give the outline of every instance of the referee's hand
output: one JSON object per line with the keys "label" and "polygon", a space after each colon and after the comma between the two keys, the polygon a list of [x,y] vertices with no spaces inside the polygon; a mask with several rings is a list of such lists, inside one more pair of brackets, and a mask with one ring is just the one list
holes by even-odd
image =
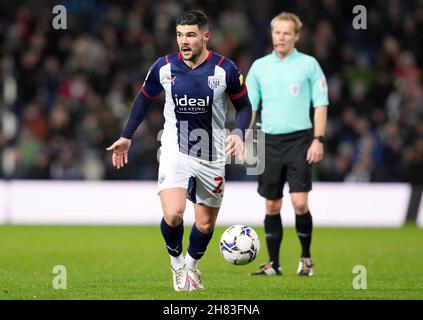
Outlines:
{"label": "referee's hand", "polygon": [[131,140],[123,137],[121,137],[117,140],[109,147],[105,150],[112,151],[113,151],[112,158],[112,162],[114,167],[117,169],[123,168],[128,162],[128,152],[131,145]]}
{"label": "referee's hand", "polygon": [[236,135],[228,135],[226,139],[226,156],[237,157],[241,159],[242,160],[244,156],[244,144],[240,136]]}
{"label": "referee's hand", "polygon": [[324,148],[322,143],[317,140],[314,140],[310,146],[307,152],[307,157],[306,159],[307,161],[310,165],[315,164],[322,160],[323,158],[324,152]]}

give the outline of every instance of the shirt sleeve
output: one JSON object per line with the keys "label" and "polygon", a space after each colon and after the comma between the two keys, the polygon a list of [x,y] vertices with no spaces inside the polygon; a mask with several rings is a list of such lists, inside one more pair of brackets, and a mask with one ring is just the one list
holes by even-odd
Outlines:
{"label": "shirt sleeve", "polygon": [[147,113],[150,109],[152,104],[152,101],[159,96],[163,89],[163,87],[160,82],[160,69],[163,64],[164,66],[164,59],[159,58],[152,66],[148,72],[144,82],[139,92],[135,98],[132,104],[131,109],[126,125],[122,131],[121,136],[126,138],[131,139],[133,135],[145,117]]}
{"label": "shirt sleeve", "polygon": [[153,99],[148,98],[141,90],[135,98],[133,102],[129,116],[126,125],[122,131],[121,136],[126,138],[131,139],[133,135],[145,117],[147,113],[150,109],[152,104]]}
{"label": "shirt sleeve", "polygon": [[231,101],[239,99],[247,93],[247,89],[244,81],[244,77],[241,72],[237,67],[232,61],[228,61],[227,76],[227,86],[226,91],[230,97]]}
{"label": "shirt sleeve", "polygon": [[328,90],[326,78],[317,60],[313,59],[311,64],[309,82],[310,80],[311,95],[313,107],[326,106],[329,104],[328,94]]}
{"label": "shirt sleeve", "polygon": [[257,111],[261,100],[261,90],[260,83],[258,80],[256,73],[256,65],[253,63],[247,75],[246,80],[246,84],[248,88],[248,92],[253,111]]}
{"label": "shirt sleeve", "polygon": [[[241,72],[232,61],[228,60],[228,64],[224,67],[227,67],[226,71],[227,73],[227,84],[226,91],[228,94],[232,103],[236,110],[235,123],[237,131],[242,139],[245,137],[245,131],[250,125],[252,111],[251,110],[251,104],[248,95],[247,88],[244,82],[244,78]],[[237,134],[236,132],[233,133]]]}
{"label": "shirt sleeve", "polygon": [[159,58],[151,67],[148,72],[144,82],[141,89],[145,96],[151,99],[154,99],[158,97],[163,90],[163,87],[160,81],[160,69],[165,63],[164,58]]}

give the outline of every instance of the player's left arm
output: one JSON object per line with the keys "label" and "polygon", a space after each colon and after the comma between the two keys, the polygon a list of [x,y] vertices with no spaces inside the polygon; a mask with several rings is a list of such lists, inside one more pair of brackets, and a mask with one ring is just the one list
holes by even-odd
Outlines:
{"label": "player's left arm", "polygon": [[229,71],[227,75],[227,86],[226,90],[232,103],[236,110],[235,121],[235,128],[228,136],[226,140],[227,144],[226,149],[226,154],[230,156],[241,157],[242,159],[244,152],[244,140],[246,131],[249,127],[252,115],[252,109],[250,100],[248,96],[247,88],[244,82],[244,78],[242,74],[232,62],[229,62]]}
{"label": "player's left arm", "polygon": [[309,77],[311,92],[311,97],[314,109],[314,138],[308,150],[306,159],[309,164],[315,164],[322,160],[324,155],[324,140],[317,138],[325,136],[327,120],[328,103],[328,90],[325,76],[320,66],[314,58],[310,67],[310,77]]}

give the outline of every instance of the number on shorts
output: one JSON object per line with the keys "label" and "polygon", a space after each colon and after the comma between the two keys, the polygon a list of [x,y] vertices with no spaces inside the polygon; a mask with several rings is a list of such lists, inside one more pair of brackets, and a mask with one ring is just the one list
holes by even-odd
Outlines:
{"label": "number on shorts", "polygon": [[213,193],[222,193],[223,190],[221,189],[223,184],[224,180],[222,176],[219,176],[214,178],[214,181],[218,183],[217,184],[214,190],[213,189]]}

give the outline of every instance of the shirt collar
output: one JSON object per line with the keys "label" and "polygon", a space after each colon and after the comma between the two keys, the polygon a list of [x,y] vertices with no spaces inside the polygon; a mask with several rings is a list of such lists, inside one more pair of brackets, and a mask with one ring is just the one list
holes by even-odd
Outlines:
{"label": "shirt collar", "polygon": [[272,56],[273,56],[275,61],[281,62],[285,62],[285,61],[289,60],[298,54],[298,52],[296,48],[294,48],[291,54],[285,58],[284,59],[280,59],[276,54],[275,50],[272,51]]}

